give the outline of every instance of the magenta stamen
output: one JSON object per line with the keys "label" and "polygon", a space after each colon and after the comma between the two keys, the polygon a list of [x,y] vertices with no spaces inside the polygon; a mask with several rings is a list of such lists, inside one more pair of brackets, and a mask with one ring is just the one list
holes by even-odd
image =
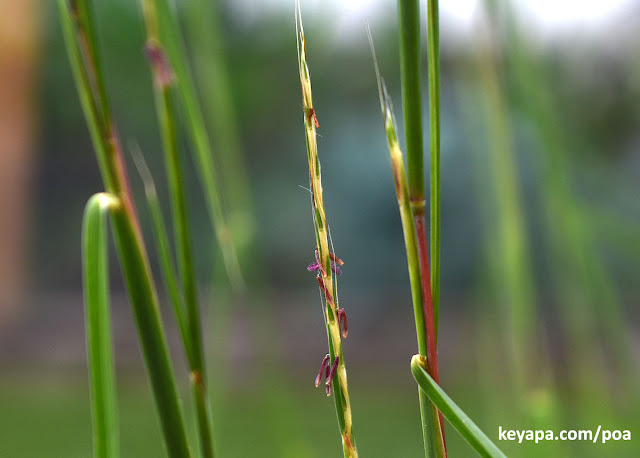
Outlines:
{"label": "magenta stamen", "polygon": [[317,387],[319,386],[324,372],[329,368],[328,363],[330,356],[328,353],[323,359],[321,365],[320,369],[315,381],[315,386]]}
{"label": "magenta stamen", "polygon": [[325,381],[325,382],[328,387],[331,383],[337,369],[339,361],[339,356],[336,356],[333,363],[331,367],[331,369]]}
{"label": "magenta stamen", "polygon": [[338,315],[338,321],[339,325],[342,329],[342,334],[343,338],[347,338],[348,332],[348,324],[346,312],[344,309],[340,309],[337,311]]}
{"label": "magenta stamen", "polygon": [[[341,270],[339,266],[343,265],[345,263],[338,258],[332,253],[330,253],[330,264],[332,272],[337,275],[341,275]],[[307,269],[309,271],[319,271],[325,274],[325,271],[319,258],[318,250],[315,250],[315,257],[316,261],[308,266]]]}

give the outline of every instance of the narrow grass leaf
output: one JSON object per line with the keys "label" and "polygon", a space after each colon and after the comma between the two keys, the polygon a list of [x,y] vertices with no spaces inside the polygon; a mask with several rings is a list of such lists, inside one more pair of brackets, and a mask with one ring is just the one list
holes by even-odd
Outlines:
{"label": "narrow grass leaf", "polygon": [[422,362],[423,358],[419,355],[414,355],[411,361],[411,368],[413,375],[419,386],[453,426],[469,443],[480,455],[484,457],[494,458],[498,457],[505,458],[507,457],[457,405],[431,377],[427,372]]}

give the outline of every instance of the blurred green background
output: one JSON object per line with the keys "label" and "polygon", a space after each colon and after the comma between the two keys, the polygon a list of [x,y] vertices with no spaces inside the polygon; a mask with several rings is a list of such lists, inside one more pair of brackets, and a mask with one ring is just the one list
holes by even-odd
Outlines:
{"label": "blurred green background", "polygon": [[[640,6],[635,2],[480,2],[442,2],[442,287],[439,343],[441,384],[454,400],[497,442],[498,426],[509,429],[587,429],[632,430],[631,442],[557,442],[526,444],[498,442],[509,456],[636,456],[640,455],[639,322],[640,212]],[[226,207],[239,242],[249,294],[240,300],[229,291],[193,166],[185,154],[198,269],[205,308],[206,340],[213,394],[215,434],[220,456],[338,456],[340,452],[333,402],[312,386],[318,365],[326,352],[326,339],[314,278],[305,268],[313,259],[314,238],[310,212],[292,2],[184,0],[179,9],[221,171]],[[0,457],[83,457],[92,454],[81,285],[80,224],[87,197],[103,188],[70,71],[53,2],[23,1],[4,4],[0,25]],[[350,332],[345,345],[356,436],[362,456],[421,456],[422,444],[416,388],[408,366],[416,347],[403,239],[386,148],[365,24],[370,23],[381,67],[400,118],[401,105],[395,1],[302,2],[308,54],[318,121],[326,207],[336,252],[346,262],[341,279],[341,302],[349,314]],[[109,93],[125,150],[139,144],[156,178],[162,201],[168,206],[150,76],[142,51],[144,34],[140,9],[135,1],[96,2]],[[112,256],[113,319],[122,433],[122,457],[162,457],[160,433],[116,259]],[[190,409],[187,374],[169,308],[162,310],[182,384],[184,408]],[[129,168],[145,233],[151,239],[141,183],[131,162]],[[446,430],[450,457],[474,454],[453,429]]]}

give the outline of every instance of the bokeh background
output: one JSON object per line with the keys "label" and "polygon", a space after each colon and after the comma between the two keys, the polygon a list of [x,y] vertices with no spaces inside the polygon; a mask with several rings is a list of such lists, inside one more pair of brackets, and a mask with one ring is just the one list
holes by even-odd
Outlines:
{"label": "bokeh background", "polygon": [[[442,286],[439,352],[443,387],[494,441],[499,427],[513,429],[631,429],[631,442],[497,443],[511,456],[638,456],[640,452],[639,334],[640,200],[640,5],[634,1],[501,1],[460,0],[441,2],[442,116]],[[219,456],[339,456],[340,448],[332,401],[312,384],[327,347],[316,283],[305,266],[313,260],[314,242],[295,45],[293,1],[222,1],[186,0],[177,2],[224,186],[225,203],[241,252],[249,294],[239,299],[229,290],[190,157],[184,152],[204,320]],[[81,280],[80,235],[82,212],[88,197],[103,188],[68,64],[54,2],[4,2],[0,19],[0,457],[85,457],[92,453]],[[350,333],[345,345],[357,442],[363,456],[421,456],[422,444],[416,388],[408,367],[416,345],[402,233],[379,110],[375,78],[364,24],[370,23],[382,71],[401,119],[401,106],[395,2],[388,0],[302,1],[315,105],[321,128],[319,142],[328,219],[337,254],[346,262],[341,278],[341,302],[349,314]],[[96,3],[109,95],[126,150],[139,146],[152,168],[166,211],[168,203],[149,72],[143,54],[144,34],[139,4],[122,0]],[[113,315],[122,435],[122,457],[162,457],[160,434],[115,254],[112,258]],[[162,310],[187,411],[190,407],[187,375],[170,309]],[[130,172],[147,240],[152,241],[139,177],[130,163]],[[446,430],[450,457],[474,454],[453,429]]]}

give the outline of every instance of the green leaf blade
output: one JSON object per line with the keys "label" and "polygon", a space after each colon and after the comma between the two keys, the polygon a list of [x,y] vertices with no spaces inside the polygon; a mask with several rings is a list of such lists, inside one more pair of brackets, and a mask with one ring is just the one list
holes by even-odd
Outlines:
{"label": "green leaf blade", "polygon": [[414,377],[419,386],[445,417],[481,456],[491,458],[506,458],[506,456],[440,387],[425,370],[420,361],[420,355],[414,355],[411,362],[411,369]]}

